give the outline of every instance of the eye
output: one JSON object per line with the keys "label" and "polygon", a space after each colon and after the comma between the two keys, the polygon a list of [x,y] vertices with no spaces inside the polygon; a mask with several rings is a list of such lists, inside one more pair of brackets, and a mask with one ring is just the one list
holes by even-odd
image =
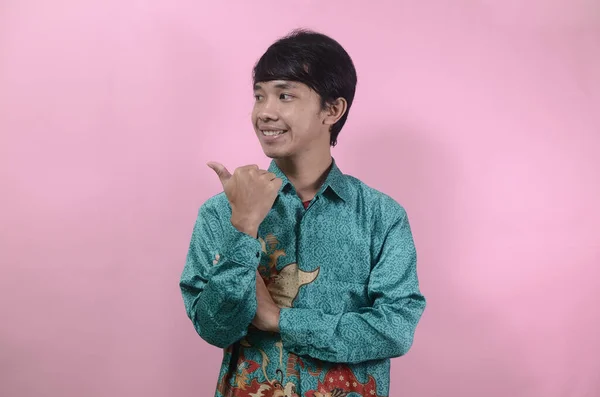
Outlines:
{"label": "eye", "polygon": [[255,100],[258,101],[262,100],[263,96],[258,94],[255,94],[254,97]]}
{"label": "eye", "polygon": [[283,100],[289,100],[293,99],[293,96],[289,94],[280,94],[280,99]]}

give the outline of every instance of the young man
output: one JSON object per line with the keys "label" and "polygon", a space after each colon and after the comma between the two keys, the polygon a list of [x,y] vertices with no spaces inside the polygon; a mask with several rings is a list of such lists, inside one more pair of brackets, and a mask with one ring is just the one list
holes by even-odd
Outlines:
{"label": "young man", "polygon": [[416,253],[406,211],[390,197],[341,172],[331,155],[354,98],[357,77],[351,58],[337,42],[324,35],[308,31],[296,31],[271,45],[253,69],[255,102],[252,117],[255,132],[266,156],[273,159],[267,171],[254,165],[237,168],[232,175],[222,163],[208,163],[223,183],[224,192],[211,198],[200,207],[180,285],[187,313],[199,335],[210,344],[225,349],[215,396],[341,397],[348,396],[388,396],[391,358],[404,355],[411,346],[415,329],[425,307],[425,300],[419,290],[416,268]]}

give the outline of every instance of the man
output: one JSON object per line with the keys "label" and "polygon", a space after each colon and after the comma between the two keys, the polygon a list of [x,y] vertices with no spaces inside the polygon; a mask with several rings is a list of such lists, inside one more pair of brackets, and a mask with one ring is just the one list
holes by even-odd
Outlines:
{"label": "man", "polygon": [[238,168],[232,173],[220,163],[208,163],[222,181],[224,192],[209,199],[200,207],[180,285],[187,313],[199,335],[210,344],[225,349],[215,396],[341,397],[346,396],[388,396],[391,358],[404,355],[412,344],[415,329],[425,307],[425,298],[420,294],[416,269],[416,253],[406,212],[390,197],[341,172],[330,153],[346,120],[354,97],[357,77],[351,58],[336,41],[320,33],[298,30],[272,44],[256,64],[253,72],[255,101],[252,117],[255,132],[266,156],[273,159],[267,171],[253,165]]}

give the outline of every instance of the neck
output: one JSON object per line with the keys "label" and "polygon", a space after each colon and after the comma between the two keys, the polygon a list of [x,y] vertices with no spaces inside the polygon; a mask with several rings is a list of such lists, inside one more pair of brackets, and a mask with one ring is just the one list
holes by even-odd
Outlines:
{"label": "neck", "polygon": [[282,158],[274,160],[277,165],[290,181],[294,187],[298,195],[303,202],[312,200],[325,181],[332,163],[332,158],[329,148],[326,154],[322,154],[318,156],[300,156],[292,158]]}

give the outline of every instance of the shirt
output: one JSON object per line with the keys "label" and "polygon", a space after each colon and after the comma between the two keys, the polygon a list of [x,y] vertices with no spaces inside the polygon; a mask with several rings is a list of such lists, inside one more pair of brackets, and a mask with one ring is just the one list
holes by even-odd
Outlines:
{"label": "shirt", "polygon": [[[316,397],[387,396],[389,391],[390,359],[404,355],[412,345],[415,329],[425,308],[426,300],[420,292],[416,268],[416,251],[407,215],[403,207],[389,196],[340,171],[333,158],[326,180],[314,198],[305,207],[288,179],[272,160],[269,170],[284,181],[271,210],[260,225],[257,239],[239,231],[230,222],[231,208],[224,192],[212,197],[199,208],[180,285],[187,314],[199,335],[207,342],[224,350],[215,397],[243,396]],[[281,308],[278,333],[260,331],[251,324],[256,312],[256,268],[260,272],[276,304]]]}

